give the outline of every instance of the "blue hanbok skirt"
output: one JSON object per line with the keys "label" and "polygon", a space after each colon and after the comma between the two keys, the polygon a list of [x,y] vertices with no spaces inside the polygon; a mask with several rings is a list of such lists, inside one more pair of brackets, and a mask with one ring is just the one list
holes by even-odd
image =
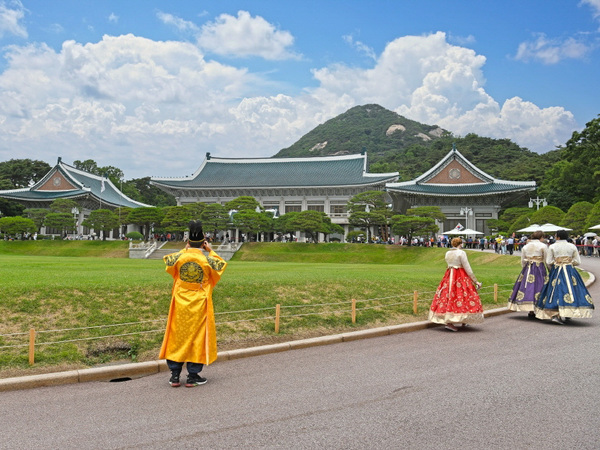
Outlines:
{"label": "blue hanbok skirt", "polygon": [[534,311],[535,304],[538,300],[542,290],[547,280],[547,273],[545,264],[543,262],[529,261],[523,268],[516,281],[508,301],[508,309],[514,311]]}
{"label": "blue hanbok skirt", "polygon": [[575,268],[570,264],[554,265],[550,272],[548,282],[544,287],[536,304],[535,308],[536,318],[541,319],[550,319],[554,316],[558,315],[564,318],[590,318],[594,309],[592,299],[581,277]]}

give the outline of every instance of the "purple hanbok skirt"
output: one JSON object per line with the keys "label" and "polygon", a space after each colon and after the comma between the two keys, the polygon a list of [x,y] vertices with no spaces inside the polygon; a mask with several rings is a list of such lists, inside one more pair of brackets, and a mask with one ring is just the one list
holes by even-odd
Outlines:
{"label": "purple hanbok skirt", "polygon": [[534,311],[534,307],[547,280],[547,271],[544,262],[529,261],[523,268],[516,281],[511,295],[508,301],[508,309],[514,311]]}

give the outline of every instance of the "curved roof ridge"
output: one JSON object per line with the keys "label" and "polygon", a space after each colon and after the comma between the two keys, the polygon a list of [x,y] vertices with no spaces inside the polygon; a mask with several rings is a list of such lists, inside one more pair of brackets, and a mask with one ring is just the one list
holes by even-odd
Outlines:
{"label": "curved roof ridge", "polygon": [[184,177],[151,177],[151,183],[160,186],[168,186],[172,188],[261,187],[339,186],[369,184],[397,180],[399,172],[387,173],[368,173],[366,169],[367,155],[362,153],[350,155],[300,158],[212,158],[209,153],[194,174]]}
{"label": "curved roof ridge", "polygon": [[255,162],[267,162],[265,163],[274,162],[274,163],[281,162],[306,161],[312,161],[317,159],[326,160],[358,159],[366,159],[366,155],[358,153],[357,154],[343,155],[334,155],[306,157],[287,157],[283,158],[267,157],[232,158],[220,157],[215,157],[211,155],[206,159],[211,161],[216,160],[223,162],[246,162],[250,163]]}
{"label": "curved roof ridge", "polygon": [[[0,191],[2,195],[15,200],[28,201],[50,201],[57,198],[79,198],[83,196],[91,196],[100,202],[113,207],[147,207],[152,206],[132,199],[115,186],[109,178],[83,171],[65,163],[59,156],[57,164],[53,167],[36,183],[26,188]],[[66,189],[39,189],[58,173],[73,186]]]}
{"label": "curved roof ridge", "polygon": [[[495,179],[491,182],[487,183],[482,182],[480,183],[462,183],[458,184],[438,183],[426,183],[427,187],[428,186],[441,186],[445,187],[452,186],[475,186],[490,185],[494,184],[499,185],[506,185],[529,186],[535,186],[537,182],[533,181],[503,180],[499,179]],[[388,186],[392,187],[413,186],[419,186],[425,184],[425,183],[416,183],[415,180],[409,180],[411,181],[392,183],[388,183]]]}
{"label": "curved roof ridge", "polygon": [[419,184],[427,181],[437,175],[440,171],[454,160],[458,161],[470,171],[475,176],[484,180],[483,183],[490,183],[498,180],[477,167],[458,151],[454,143],[452,149],[435,165],[430,169],[418,177],[414,179],[415,183]]}

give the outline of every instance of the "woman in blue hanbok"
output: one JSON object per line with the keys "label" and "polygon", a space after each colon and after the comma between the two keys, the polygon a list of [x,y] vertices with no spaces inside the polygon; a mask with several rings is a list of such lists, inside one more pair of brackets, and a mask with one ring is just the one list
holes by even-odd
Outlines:
{"label": "woman in blue hanbok", "polygon": [[567,241],[568,237],[567,231],[561,230],[556,235],[557,241],[549,247],[546,258],[546,263],[551,268],[548,281],[541,293],[535,307],[535,314],[537,319],[549,319],[557,323],[564,323],[562,319],[579,318],[591,318],[594,307],[592,299],[580,275],[574,267],[580,264],[580,256],[575,245]]}
{"label": "woman in blue hanbok", "polygon": [[516,281],[511,295],[508,301],[508,309],[514,311],[527,311],[530,318],[535,318],[534,307],[547,280],[546,257],[548,246],[540,240],[544,234],[542,231],[535,231],[526,245],[522,247],[521,256],[522,269]]}

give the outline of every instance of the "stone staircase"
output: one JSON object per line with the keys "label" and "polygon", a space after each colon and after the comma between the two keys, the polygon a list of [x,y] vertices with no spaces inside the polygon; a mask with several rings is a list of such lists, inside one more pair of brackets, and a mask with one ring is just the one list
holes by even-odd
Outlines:
{"label": "stone staircase", "polygon": [[[226,261],[230,260],[235,253],[240,248],[242,244],[226,244],[224,245],[217,245],[213,246],[213,250]],[[162,260],[164,256],[178,251],[174,249],[169,249],[155,248],[149,255],[144,258],[149,259],[153,259]],[[130,258],[136,257],[131,255],[131,250],[130,253]]]}
{"label": "stone staircase", "polygon": [[162,260],[164,256],[175,252],[178,250],[172,249],[165,249],[159,248],[155,250],[146,258],[149,259],[155,259]]}

